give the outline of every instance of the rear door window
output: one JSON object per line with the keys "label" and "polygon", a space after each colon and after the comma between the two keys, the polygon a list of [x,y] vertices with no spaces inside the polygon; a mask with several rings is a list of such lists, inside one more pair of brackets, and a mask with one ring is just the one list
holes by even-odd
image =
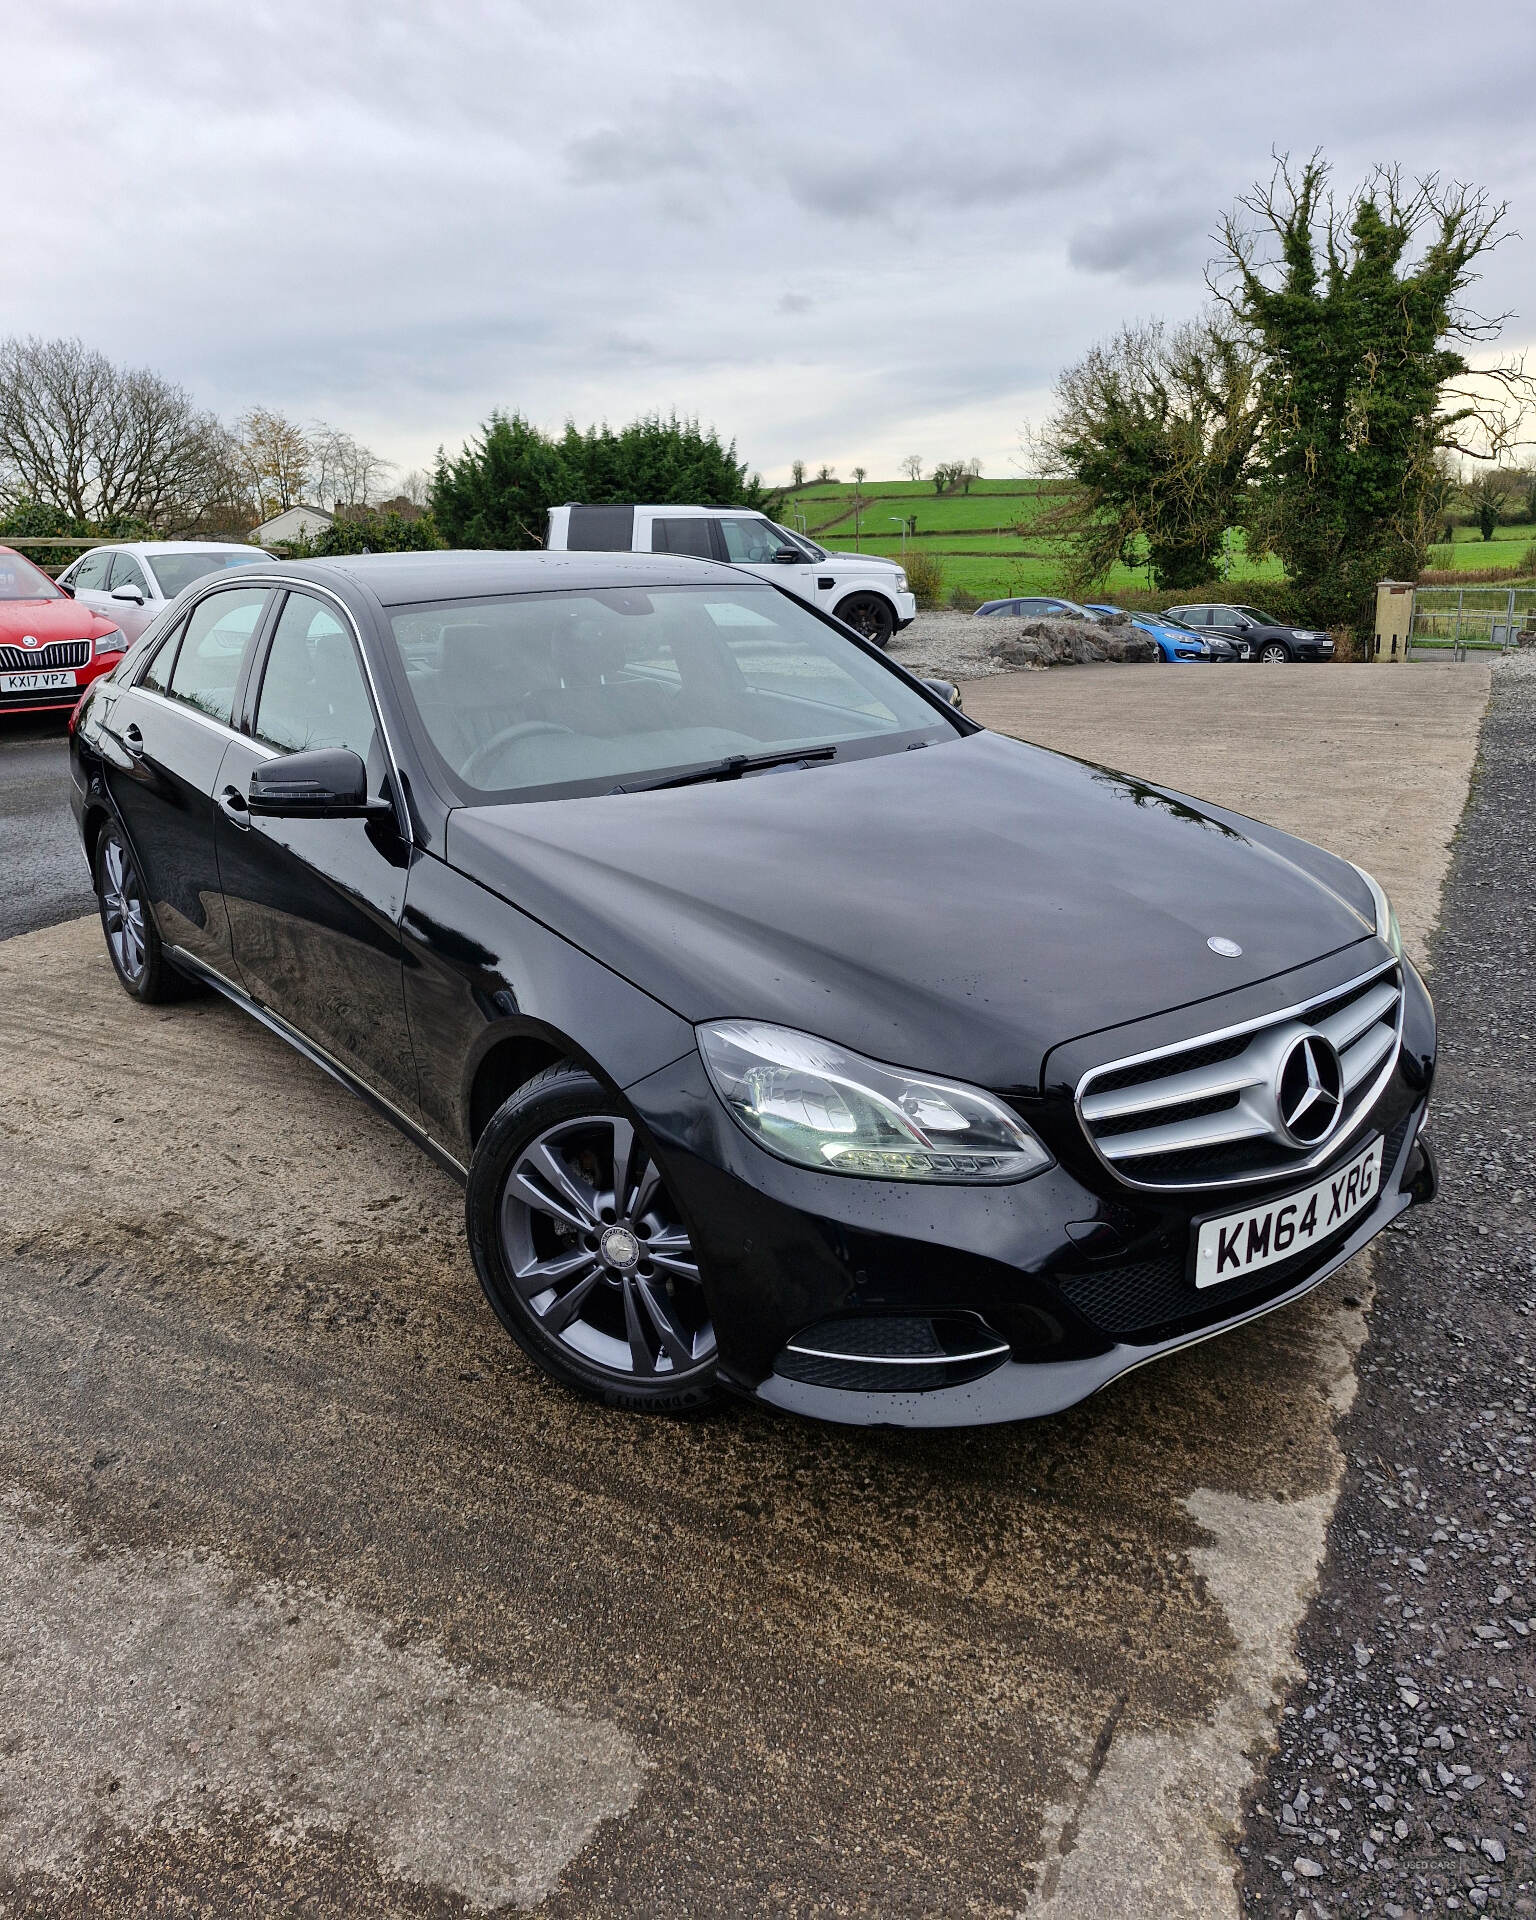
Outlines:
{"label": "rear door window", "polygon": [[712,533],[712,524],[706,517],[690,516],[652,520],[652,551],[712,559],[716,557]]}
{"label": "rear door window", "polygon": [[88,554],[78,565],[71,578],[71,585],[78,590],[104,591],[106,587],[109,566],[113,557],[110,551],[97,550]]}
{"label": "rear door window", "polygon": [[265,587],[215,592],[199,603],[188,620],[167,688],[169,695],[227,725],[231,722],[233,699],[243,657],[269,594]]}

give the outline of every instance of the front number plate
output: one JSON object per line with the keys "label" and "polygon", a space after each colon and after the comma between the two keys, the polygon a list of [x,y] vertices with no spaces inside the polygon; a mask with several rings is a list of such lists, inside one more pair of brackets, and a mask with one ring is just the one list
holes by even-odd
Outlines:
{"label": "front number plate", "polygon": [[1379,1137],[1336,1173],[1310,1187],[1259,1208],[1206,1220],[1198,1229],[1194,1284],[1202,1288],[1220,1284],[1305,1251],[1308,1247],[1330,1236],[1375,1199],[1381,1176],[1381,1141]]}
{"label": "front number plate", "polygon": [[75,674],[71,671],[41,671],[0,674],[0,693],[17,693],[63,689],[71,689],[76,685]]}

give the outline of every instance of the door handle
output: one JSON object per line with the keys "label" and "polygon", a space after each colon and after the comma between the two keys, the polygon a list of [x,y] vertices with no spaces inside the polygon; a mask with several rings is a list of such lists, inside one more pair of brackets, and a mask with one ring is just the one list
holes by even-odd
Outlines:
{"label": "door handle", "polygon": [[217,804],[231,824],[242,831],[249,830],[251,823],[247,799],[234,785],[226,785],[218,796]]}
{"label": "door handle", "polygon": [[143,737],[140,729],[136,723],[129,722],[123,732],[123,743],[128,753],[135,758],[141,757],[144,751]]}

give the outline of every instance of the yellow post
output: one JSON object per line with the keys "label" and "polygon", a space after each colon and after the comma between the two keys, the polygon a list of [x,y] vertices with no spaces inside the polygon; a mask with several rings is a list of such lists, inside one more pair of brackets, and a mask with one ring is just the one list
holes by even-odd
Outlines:
{"label": "yellow post", "polygon": [[1406,658],[1411,621],[1414,589],[1412,583],[1380,581],[1377,588],[1374,639],[1370,654],[1372,660],[1379,663],[1400,662]]}

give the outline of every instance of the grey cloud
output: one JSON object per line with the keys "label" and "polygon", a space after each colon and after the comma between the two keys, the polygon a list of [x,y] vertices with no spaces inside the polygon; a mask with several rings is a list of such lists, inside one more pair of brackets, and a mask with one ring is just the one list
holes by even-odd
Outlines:
{"label": "grey cloud", "polygon": [[963,141],[949,150],[924,151],[910,145],[876,157],[847,154],[791,164],[783,176],[792,195],[806,210],[854,221],[897,218],[915,213],[959,214],[1011,206],[1033,197],[1085,188],[1122,165],[1127,151],[1123,139],[1114,136],[1092,142],[1066,141],[1044,152],[988,157]]}
{"label": "grey cloud", "polygon": [[[1208,233],[1237,193],[1268,169],[1271,140],[1328,148],[1346,185],[1380,155],[1482,182],[1521,209],[1536,190],[1536,154],[1481,111],[1486,47],[1442,33],[1434,0],[1398,0],[1398,38],[1384,47],[1373,17],[1330,0],[1192,0],[1159,14],[1132,0],[1082,0],[1070,10],[971,0],[939,16],[916,0],[849,0],[796,35],[712,0],[653,0],[643,9],[590,0],[268,0],[241,13],[180,0],[125,11],[118,0],[59,0],[7,16],[7,67],[31,76],[0,118],[0,178],[28,180],[46,154],[49,195],[17,198],[8,215],[0,332],[82,333],[115,359],[152,364],[227,415],[256,400],[351,427],[407,467],[472,431],[494,405],[517,406],[549,425],[670,406],[707,415],[771,476],[798,455],[857,460],[862,447],[960,449],[1005,469],[1021,413],[1086,346],[1137,313],[1178,319],[1201,305]],[[1532,249],[1512,244],[1491,261],[1484,304],[1536,318]],[[1509,99],[1532,90],[1531,49],[1518,38],[1499,50]],[[1259,109],[1222,114],[1221,100],[1253,100],[1255,47],[1265,50]],[[154,272],[114,276],[126,232]],[[154,75],[123,112],[123,74]]]}
{"label": "grey cloud", "polygon": [[1198,277],[1211,252],[1212,208],[1170,210],[1129,210],[1079,228],[1071,235],[1067,254],[1071,265],[1090,274],[1119,275],[1134,281]]}
{"label": "grey cloud", "polygon": [[705,152],[695,139],[675,132],[606,128],[570,141],[565,150],[567,173],[572,183],[583,186],[625,184],[671,174],[703,171],[708,164]]}

